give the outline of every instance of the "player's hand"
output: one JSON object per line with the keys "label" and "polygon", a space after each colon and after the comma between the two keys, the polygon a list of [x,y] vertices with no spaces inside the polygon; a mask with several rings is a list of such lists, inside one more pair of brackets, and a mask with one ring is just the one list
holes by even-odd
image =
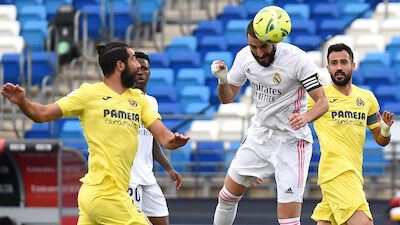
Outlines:
{"label": "player's hand", "polygon": [[172,147],[169,149],[175,149],[179,147],[183,146],[187,143],[190,138],[191,137],[186,137],[186,136],[177,132],[175,132],[175,133],[169,140],[169,145]]}
{"label": "player's hand", "polygon": [[249,188],[252,188],[257,186],[257,185],[262,183],[263,181],[263,179],[260,179],[258,178],[254,181],[253,181]]}
{"label": "player's hand", "polygon": [[215,77],[216,76],[218,78],[219,82],[219,84],[225,84],[227,81],[227,67],[225,63],[223,61],[219,60],[214,60],[212,64],[211,65],[211,70]]}
{"label": "player's hand", "polygon": [[182,177],[176,170],[172,169],[168,171],[168,174],[171,180],[174,181],[174,182],[176,186],[176,190],[179,190],[181,187],[183,183],[183,181]]}
{"label": "player's hand", "polygon": [[288,119],[291,126],[294,130],[297,130],[301,128],[308,124],[308,120],[307,120],[304,115],[305,114],[301,115],[298,113],[294,113],[290,115]]}
{"label": "player's hand", "polygon": [[1,94],[6,97],[12,102],[18,105],[22,103],[26,97],[26,93],[24,88],[20,87],[17,83],[17,85],[15,85],[11,83],[8,83],[4,84],[1,90]]}
{"label": "player's hand", "polygon": [[378,110],[377,112],[377,116],[378,122],[379,122],[383,121],[386,125],[390,127],[394,122],[393,118],[394,116],[394,114],[387,111],[384,111],[382,115],[381,115]]}

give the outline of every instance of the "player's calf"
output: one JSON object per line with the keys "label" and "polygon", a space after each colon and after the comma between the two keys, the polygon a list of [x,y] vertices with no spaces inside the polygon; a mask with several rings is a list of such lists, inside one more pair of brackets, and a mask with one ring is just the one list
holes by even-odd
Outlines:
{"label": "player's calf", "polygon": [[242,196],[236,196],[231,193],[227,190],[225,186],[224,186],[219,193],[218,205],[217,206],[215,211],[214,220],[214,225],[232,225],[236,215],[238,203],[240,200]]}

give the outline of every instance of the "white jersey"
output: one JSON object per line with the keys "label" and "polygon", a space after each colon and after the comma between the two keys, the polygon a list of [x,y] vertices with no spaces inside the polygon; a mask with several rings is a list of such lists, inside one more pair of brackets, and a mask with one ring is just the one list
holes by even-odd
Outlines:
{"label": "white jersey", "polygon": [[280,43],[276,45],[276,51],[273,63],[267,67],[261,66],[256,60],[252,54],[249,46],[244,47],[237,54],[232,67],[228,74],[228,83],[239,87],[244,85],[247,79],[252,87],[252,93],[256,108],[256,112],[252,120],[253,125],[263,128],[287,131],[289,135],[295,138],[305,140],[312,143],[312,137],[311,132],[308,126],[302,127],[301,129],[294,131],[289,124],[288,117],[295,112],[302,114],[307,111],[307,101],[306,90],[310,91],[321,86],[317,79],[317,70],[314,64],[308,57],[305,52],[293,45],[284,43]]}
{"label": "white jersey", "polygon": [[[141,122],[138,132],[138,148],[131,170],[130,187],[134,184],[147,185],[151,185],[156,183],[156,179],[153,172],[153,155],[152,151],[153,147],[153,136],[151,132],[143,126]],[[158,103],[156,99],[152,96],[146,95],[147,98],[154,111],[158,112]]]}

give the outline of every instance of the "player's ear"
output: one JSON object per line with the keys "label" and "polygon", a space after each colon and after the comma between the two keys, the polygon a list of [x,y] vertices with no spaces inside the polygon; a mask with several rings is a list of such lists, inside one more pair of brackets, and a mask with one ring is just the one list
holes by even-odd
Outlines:
{"label": "player's ear", "polygon": [[125,66],[125,63],[120,60],[118,60],[116,66],[116,67],[118,70],[118,71],[122,72],[125,68],[126,64]]}

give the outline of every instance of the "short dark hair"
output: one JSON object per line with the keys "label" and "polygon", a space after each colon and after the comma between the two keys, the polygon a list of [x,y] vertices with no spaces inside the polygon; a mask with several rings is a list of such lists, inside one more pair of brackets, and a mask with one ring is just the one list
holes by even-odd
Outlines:
{"label": "short dark hair", "polygon": [[253,20],[251,20],[248,25],[247,28],[247,35],[250,35],[252,37],[256,38],[256,37],[253,26]]}
{"label": "short dark hair", "polygon": [[147,60],[150,65],[150,60],[148,55],[143,52],[137,51],[135,53],[136,58],[141,58]]}
{"label": "short dark hair", "polygon": [[110,42],[105,45],[99,45],[97,46],[98,56],[98,60],[104,75],[105,76],[112,74],[116,66],[117,61],[121,60],[123,62],[127,65],[129,54],[126,48],[130,48],[130,46],[124,43],[118,42]]}
{"label": "short dark hair", "polygon": [[330,46],[329,46],[327,55],[328,65],[329,63],[329,57],[332,52],[339,52],[343,50],[344,50],[349,54],[351,62],[353,62],[354,57],[353,52],[350,47],[343,43],[337,43],[339,44],[334,44]]}

